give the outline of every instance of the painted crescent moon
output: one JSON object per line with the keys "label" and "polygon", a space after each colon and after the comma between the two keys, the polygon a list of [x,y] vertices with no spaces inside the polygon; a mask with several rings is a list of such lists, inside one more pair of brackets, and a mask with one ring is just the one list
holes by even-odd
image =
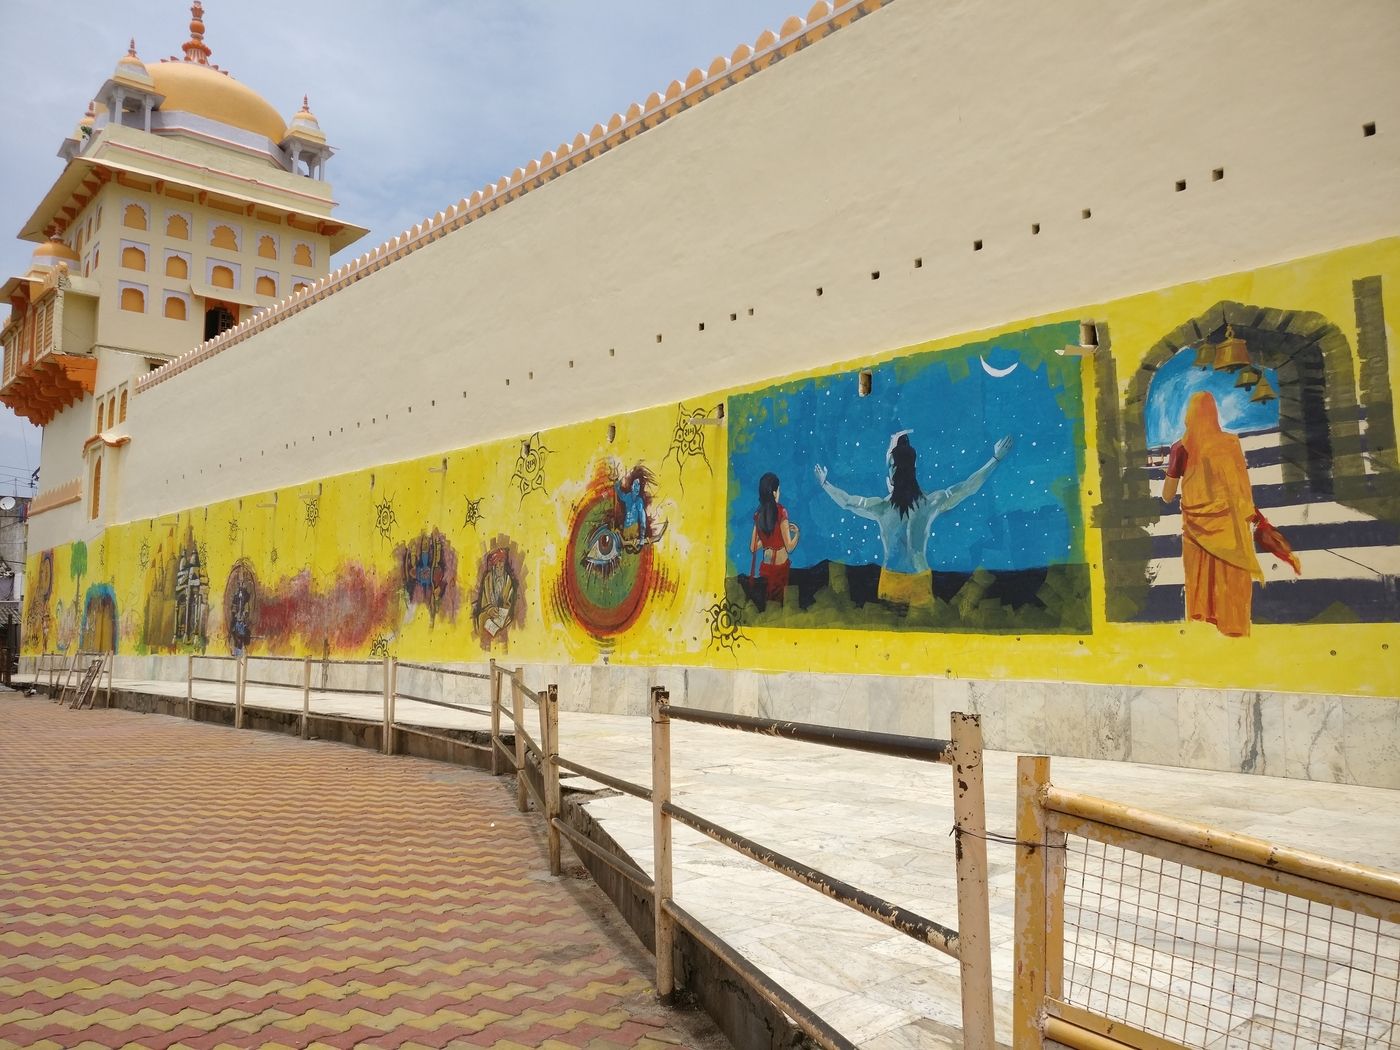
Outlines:
{"label": "painted crescent moon", "polygon": [[988,375],[994,378],[1001,378],[1010,374],[1019,366],[1019,362],[1014,362],[1010,365],[1003,368],[994,368],[983,358],[979,357],[982,367]]}

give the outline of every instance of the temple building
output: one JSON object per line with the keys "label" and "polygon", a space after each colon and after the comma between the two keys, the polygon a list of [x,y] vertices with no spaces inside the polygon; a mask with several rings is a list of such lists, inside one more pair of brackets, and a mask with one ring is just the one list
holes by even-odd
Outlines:
{"label": "temple building", "polygon": [[327,272],[332,254],[359,239],[367,230],[337,219],[325,168],[334,152],[305,99],[288,120],[265,98],[210,61],[201,3],[195,2],[182,56],[143,63],[133,40],[58,151],[65,167],[19,233],[36,244],[30,269],[3,285],[11,310],[0,336],[5,351],[0,401],[44,430],[41,496],[30,509],[35,515],[67,506],[66,516],[100,523],[113,520],[101,494],[115,492],[134,381],[199,342],[217,335],[287,295],[307,288]]}

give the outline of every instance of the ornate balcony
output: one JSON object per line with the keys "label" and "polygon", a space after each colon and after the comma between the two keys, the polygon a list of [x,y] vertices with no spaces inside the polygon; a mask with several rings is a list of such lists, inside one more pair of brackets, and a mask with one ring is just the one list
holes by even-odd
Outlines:
{"label": "ornate balcony", "polygon": [[3,373],[0,379],[0,400],[17,414],[40,426],[48,424],[56,414],[94,391],[97,361],[91,353],[93,318],[91,309],[74,309],[70,297],[85,300],[91,298],[73,289],[66,268],[60,267],[41,280],[15,279],[7,282],[0,294],[8,295],[12,310],[0,333],[3,350]]}

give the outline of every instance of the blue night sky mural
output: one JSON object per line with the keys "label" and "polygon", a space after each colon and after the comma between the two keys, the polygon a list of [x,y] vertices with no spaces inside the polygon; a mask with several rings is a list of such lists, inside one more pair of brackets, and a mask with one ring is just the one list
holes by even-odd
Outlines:
{"label": "blue night sky mural", "polygon": [[781,478],[781,502],[802,534],[791,560],[795,569],[828,560],[851,565],[880,564],[883,552],[878,524],[839,507],[820,487],[813,470],[818,463],[829,469],[829,482],[854,496],[887,496],[887,454],[893,434],[906,429],[916,453],[919,485],[927,494],[962,481],[990,459],[997,440],[1009,434],[1016,444],[978,492],[934,521],[926,552],[935,573],[1034,569],[1082,561],[1079,496],[1083,419],[1079,358],[1058,356],[1055,350],[1078,341],[1078,324],[1060,324],[1000,336],[983,343],[910,355],[873,367],[871,395],[858,396],[859,369],[790,383],[731,398],[728,413],[730,432],[727,575],[749,574],[751,535],[759,477],[770,470]]}

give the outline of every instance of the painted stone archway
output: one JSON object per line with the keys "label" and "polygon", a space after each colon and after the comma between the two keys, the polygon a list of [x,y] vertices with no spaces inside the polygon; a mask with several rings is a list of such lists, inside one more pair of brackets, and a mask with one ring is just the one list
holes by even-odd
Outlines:
{"label": "painted stone archway", "polygon": [[1352,351],[1346,338],[1336,325],[1318,313],[1280,310],[1232,302],[1221,302],[1162,338],[1146,354],[1141,366],[1129,381],[1123,416],[1125,447],[1130,462],[1144,462],[1147,449],[1144,415],[1149,389],[1156,372],[1182,348],[1219,344],[1228,328],[1247,345],[1256,364],[1278,371],[1280,421],[1279,444],[1285,485],[1295,492],[1303,485],[1312,495],[1362,498],[1367,494],[1345,480],[1365,475]]}
{"label": "painted stone archway", "polygon": [[104,652],[111,653],[116,651],[119,628],[115,592],[109,583],[99,583],[89,587],[85,596],[80,633],[80,650],[87,652]]}
{"label": "painted stone archway", "polygon": [[1117,378],[1111,360],[1097,361],[1104,500],[1098,511],[1105,544],[1106,614],[1111,621],[1171,622],[1184,616],[1179,573],[1180,527],[1172,522],[1176,511],[1154,495],[1153,481],[1161,478],[1161,452],[1149,440],[1147,417],[1153,383],[1165,366],[1184,351],[1218,345],[1228,332],[1245,342],[1253,366],[1276,374],[1279,416],[1276,433],[1246,436],[1246,453],[1256,505],[1293,526],[1285,530],[1306,553],[1303,578],[1272,576],[1268,584],[1256,588],[1255,619],[1260,622],[1391,621],[1398,619],[1394,564],[1400,552],[1400,476],[1394,466],[1394,425],[1383,318],[1363,312],[1366,281],[1357,281],[1358,355],[1338,324],[1320,314],[1230,301],[1221,301],[1167,333],[1145,353],[1117,402]]}

